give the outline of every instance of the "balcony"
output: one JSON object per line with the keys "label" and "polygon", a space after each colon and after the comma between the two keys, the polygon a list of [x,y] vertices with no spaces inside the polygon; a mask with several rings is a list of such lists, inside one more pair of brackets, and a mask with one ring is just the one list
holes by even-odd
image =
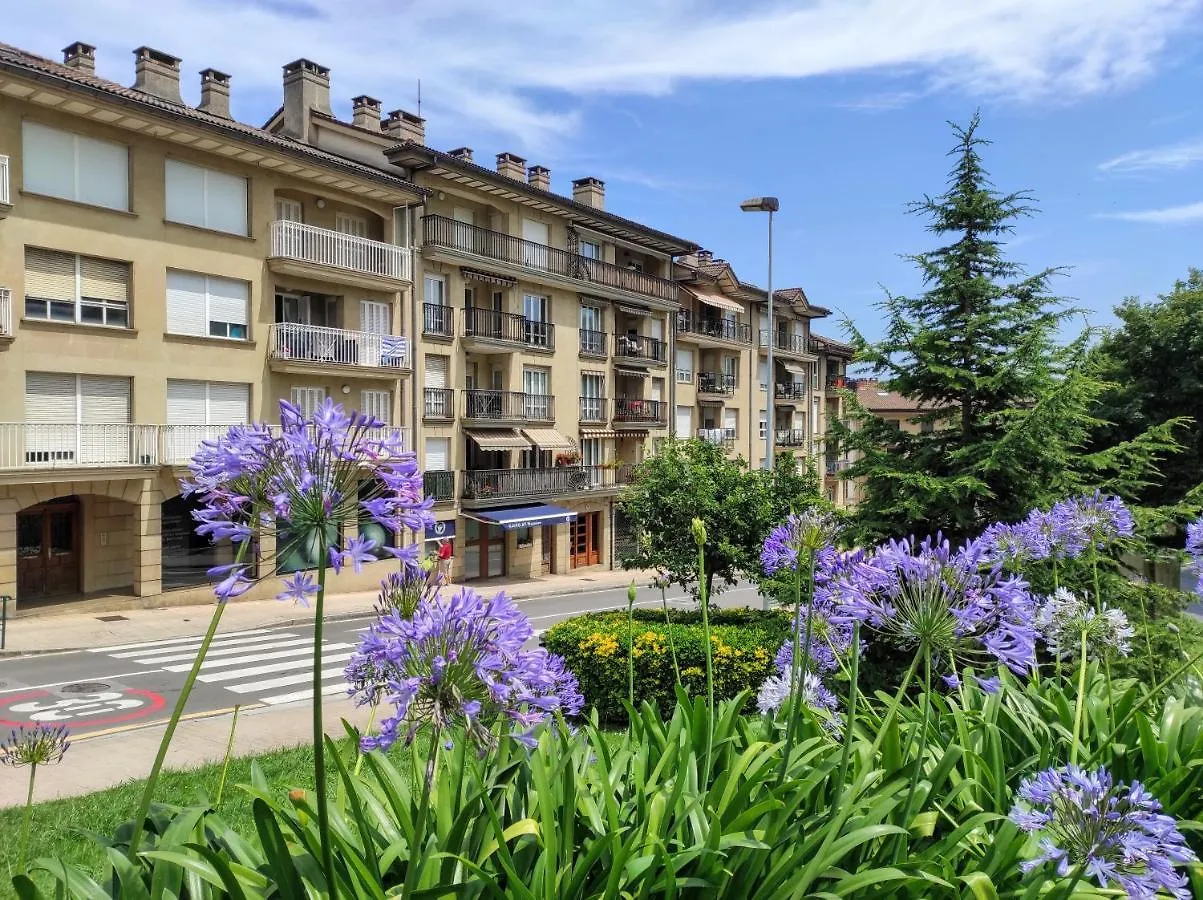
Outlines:
{"label": "balcony", "polygon": [[551,468],[466,471],[462,473],[462,496],[465,501],[473,501],[482,505],[490,501],[505,501],[527,499],[548,499],[580,494],[613,491],[632,481],[635,467],[629,464],[616,465],[572,466]]}
{"label": "balcony", "polygon": [[604,358],[608,355],[606,333],[602,331],[579,329],[580,355]]}
{"label": "balcony", "polygon": [[469,345],[482,344],[518,347],[537,352],[550,353],[554,351],[555,326],[550,323],[530,320],[522,315],[501,312],[486,308],[468,307],[463,310],[463,336]]}
{"label": "balcony", "polygon": [[626,364],[631,363],[653,366],[666,366],[667,354],[667,345],[665,341],[641,335],[631,335],[615,335],[615,351],[616,361]]}
{"label": "balcony", "polygon": [[159,465],[158,427],[153,425],[4,423],[0,425],[0,470],[47,470],[89,468],[148,467]]}
{"label": "balcony", "polygon": [[616,294],[676,303],[679,293],[677,284],[669,280],[477,226],[465,224],[443,216],[427,215],[424,219],[424,252],[429,256],[449,256],[489,260],[495,267],[518,277],[533,272],[546,276],[544,280],[564,285],[574,290],[584,289],[593,294]]}
{"label": "balcony", "polygon": [[[188,465],[203,442],[219,440],[229,432],[230,425],[167,425],[157,426],[136,426],[157,431],[158,463],[164,466],[180,467]],[[411,429],[391,426],[382,426],[371,430],[372,436],[384,437],[386,433],[397,433],[404,451],[411,451],[413,446]],[[273,432],[278,434],[279,426],[270,426]]]}
{"label": "balcony", "polygon": [[423,322],[422,335],[431,337],[451,339],[454,333],[454,311],[451,306],[437,304],[423,303]]}
{"label": "balcony", "polygon": [[11,340],[15,336],[13,329],[12,298],[11,289],[0,287],[0,340]]}
{"label": "balcony", "polygon": [[851,466],[851,461],[847,459],[828,459],[826,462],[826,473],[829,475],[835,475],[847,469]]}
{"label": "balcony", "polygon": [[679,311],[677,317],[676,328],[677,334],[690,336],[697,343],[705,345],[716,343],[721,345],[732,344],[752,345],[752,330],[750,325],[720,318],[699,317],[689,311]]}
{"label": "balcony", "polygon": [[454,390],[447,388],[424,388],[423,401],[423,418],[429,420],[444,420],[449,421],[454,419]]}
{"label": "balcony", "polygon": [[806,447],[809,442],[809,437],[808,432],[804,429],[776,429],[774,432],[774,442],[777,447]]}
{"label": "balcony", "polygon": [[846,389],[849,387],[848,380],[845,375],[831,374],[827,374],[825,382],[826,391],[832,392]]}
{"label": "balcony", "polygon": [[9,157],[6,155],[0,155],[0,218],[5,217],[11,210],[10,183],[10,172]]}
{"label": "balcony", "polygon": [[272,369],[276,371],[303,373],[319,370],[373,369],[379,371],[372,374],[394,377],[410,369],[409,342],[403,337],[296,323],[276,323],[271,326],[270,356]]}
{"label": "balcony", "polygon": [[424,496],[433,499],[435,503],[453,501],[455,497],[455,487],[456,475],[454,471],[441,470],[423,472]]}
{"label": "balcony", "polygon": [[492,422],[497,424],[531,422],[546,422],[553,423],[555,419],[553,395],[491,390],[470,390],[462,391],[464,398],[464,418],[476,422]]}
{"label": "balcony", "polygon": [[777,400],[790,401],[806,401],[809,397],[809,392],[805,381],[797,382],[779,383],[775,385],[775,395]]}
{"label": "balcony", "polygon": [[[788,355],[804,356],[809,354],[809,339],[803,335],[791,334],[777,331],[773,345],[774,349]],[[760,329],[759,334],[759,347],[767,348],[769,341],[769,334],[768,330]]]}
{"label": "balcony", "polygon": [[736,387],[736,375],[712,372],[697,372],[697,393],[721,396],[729,396],[734,395]]}
{"label": "balcony", "polygon": [[638,399],[619,398],[615,400],[614,422],[620,424],[636,424],[663,427],[667,424],[667,412],[668,404],[662,401]]}
{"label": "balcony", "polygon": [[728,449],[733,448],[736,440],[736,429],[732,428],[703,428],[696,431],[696,439]]}
{"label": "balcony", "polygon": [[580,396],[579,401],[579,419],[582,424],[597,424],[605,422],[608,405],[607,399],[602,397],[590,397]]}
{"label": "balcony", "polygon": [[338,273],[338,281],[356,284],[370,288],[406,286],[412,281],[412,262],[409,249],[391,244],[291,221],[276,221],[271,224],[270,237],[269,265],[274,271],[329,280],[333,269]]}

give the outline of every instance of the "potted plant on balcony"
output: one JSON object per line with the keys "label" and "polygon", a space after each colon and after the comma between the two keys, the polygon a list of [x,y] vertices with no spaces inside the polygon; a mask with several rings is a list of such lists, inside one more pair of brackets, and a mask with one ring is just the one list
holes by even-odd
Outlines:
{"label": "potted plant on balcony", "polygon": [[558,453],[555,458],[555,464],[559,467],[564,467],[576,464],[580,458],[578,451],[566,451]]}

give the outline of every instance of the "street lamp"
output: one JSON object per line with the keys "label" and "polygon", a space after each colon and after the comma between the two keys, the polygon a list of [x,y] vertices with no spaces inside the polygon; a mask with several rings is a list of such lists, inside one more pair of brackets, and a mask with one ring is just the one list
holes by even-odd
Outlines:
{"label": "street lamp", "polygon": [[771,471],[774,466],[774,423],[773,418],[775,395],[774,372],[774,304],[772,281],[772,264],[773,214],[780,209],[778,197],[755,197],[741,202],[740,207],[743,212],[768,212],[768,268],[767,281],[768,333],[767,371],[766,432],[766,454],[763,467]]}

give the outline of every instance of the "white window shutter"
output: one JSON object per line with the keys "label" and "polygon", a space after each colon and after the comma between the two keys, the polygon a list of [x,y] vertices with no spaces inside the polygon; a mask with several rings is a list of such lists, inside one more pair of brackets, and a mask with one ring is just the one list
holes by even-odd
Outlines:
{"label": "white window shutter", "polygon": [[248,235],[248,181],[244,178],[211,170],[205,170],[206,227],[216,230],[241,235]]}
{"label": "white window shutter", "polygon": [[76,140],[78,175],[79,180],[77,198],[81,202],[118,210],[129,210],[129,172],[128,149],[123,145],[77,135]]}
{"label": "white window shutter", "polygon": [[289,221],[301,223],[303,220],[302,204],[298,201],[286,198],[277,197],[275,200],[275,217],[277,221]]}
{"label": "white window shutter", "polygon": [[129,295],[130,267],[128,263],[82,256],[79,263],[81,297],[120,303],[128,303]]}
{"label": "white window shutter", "polygon": [[250,400],[250,385],[241,383],[212,382],[208,384],[208,401],[207,424],[220,425],[244,424],[248,421]]}
{"label": "white window shutter", "polygon": [[77,378],[74,374],[27,372],[26,377],[25,400],[25,422],[32,423],[75,424],[78,420]]}
{"label": "white window shutter", "polygon": [[207,424],[206,382],[168,379],[167,384],[167,405],[166,414],[167,424],[173,426],[194,426]]}
{"label": "white window shutter", "polygon": [[82,375],[79,380],[80,386],[80,420],[82,424],[108,425],[130,423],[130,382],[129,378]]}
{"label": "white window shutter", "polygon": [[683,405],[679,405],[676,409],[675,420],[675,430],[677,439],[687,439],[691,436],[692,428],[692,407]]}
{"label": "white window shutter", "polygon": [[724,429],[730,430],[734,430],[737,428],[738,418],[738,413],[736,410],[724,409],[723,414],[723,423]]}
{"label": "white window shutter", "polygon": [[427,354],[425,358],[424,373],[424,387],[434,389],[446,389],[448,382],[448,371],[449,357],[438,355]]}
{"label": "white window shutter", "polygon": [[75,171],[75,158],[74,135],[44,126],[27,120],[22,126],[22,155],[23,187],[26,191],[73,200],[77,198]]}
{"label": "white window shutter", "polygon": [[391,335],[390,321],[391,315],[391,308],[389,304],[376,301],[361,300],[361,306],[360,326],[362,331],[372,334]]}
{"label": "white window shutter", "polygon": [[664,393],[664,379],[660,378],[653,378],[651,381],[650,399],[655,402],[662,402]]}
{"label": "white window shutter", "polygon": [[304,417],[311,417],[317,409],[324,401],[326,397],[325,389],[320,387],[292,387],[291,392],[291,398],[293,405],[297,406]]}
{"label": "white window shutter", "polygon": [[427,437],[425,441],[425,457],[424,470],[429,471],[449,471],[450,438],[441,438]]}
{"label": "white window shutter", "polygon": [[202,227],[206,227],[205,203],[205,170],[173,159],[167,159],[165,165],[165,217],[170,221]]}
{"label": "white window shutter", "polygon": [[387,425],[391,424],[392,395],[390,391],[364,390],[361,393],[361,403],[360,410],[363,414],[375,417]]}
{"label": "white window shutter", "polygon": [[[244,326],[248,325],[249,285],[246,281],[209,276],[207,280],[208,298],[208,320]],[[208,321],[202,333],[209,334]]]}
{"label": "white window shutter", "polygon": [[650,336],[657,341],[662,341],[664,334],[664,323],[662,319],[655,317],[650,320],[649,324]]}
{"label": "white window shutter", "polygon": [[25,296],[33,298],[74,302],[76,298],[76,257],[71,254],[31,247],[27,247],[25,253]]}
{"label": "white window shutter", "polygon": [[208,325],[205,276],[193,273],[168,269],[167,274],[167,329],[168,333],[191,335],[208,335]]}

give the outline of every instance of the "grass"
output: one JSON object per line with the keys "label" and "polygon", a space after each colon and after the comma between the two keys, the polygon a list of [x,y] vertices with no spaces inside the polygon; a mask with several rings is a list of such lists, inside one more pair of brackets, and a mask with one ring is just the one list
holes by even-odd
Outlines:
{"label": "grass", "polygon": [[[116,787],[91,794],[34,804],[29,858],[58,857],[83,868],[95,877],[104,870],[104,852],[86,832],[109,834],[135,813],[146,780],[132,780]],[[269,782],[284,795],[292,788],[313,790],[313,749],[309,746],[231,760],[220,809],[224,818],[241,834],[253,834],[249,797],[237,786],[250,782],[251,763],[256,760]],[[182,805],[210,801],[216,796],[222,767],[220,763],[189,770],[163,772],[156,793],[159,801]],[[0,810],[0,890],[0,897],[14,896],[10,880],[18,867],[18,839],[23,806]],[[353,755],[351,742],[344,740],[338,743],[345,760]],[[28,776],[28,769],[4,771],[4,777],[21,778]],[[49,768],[39,772],[38,781],[53,779],[55,772]],[[70,766],[70,751],[62,765]]]}

